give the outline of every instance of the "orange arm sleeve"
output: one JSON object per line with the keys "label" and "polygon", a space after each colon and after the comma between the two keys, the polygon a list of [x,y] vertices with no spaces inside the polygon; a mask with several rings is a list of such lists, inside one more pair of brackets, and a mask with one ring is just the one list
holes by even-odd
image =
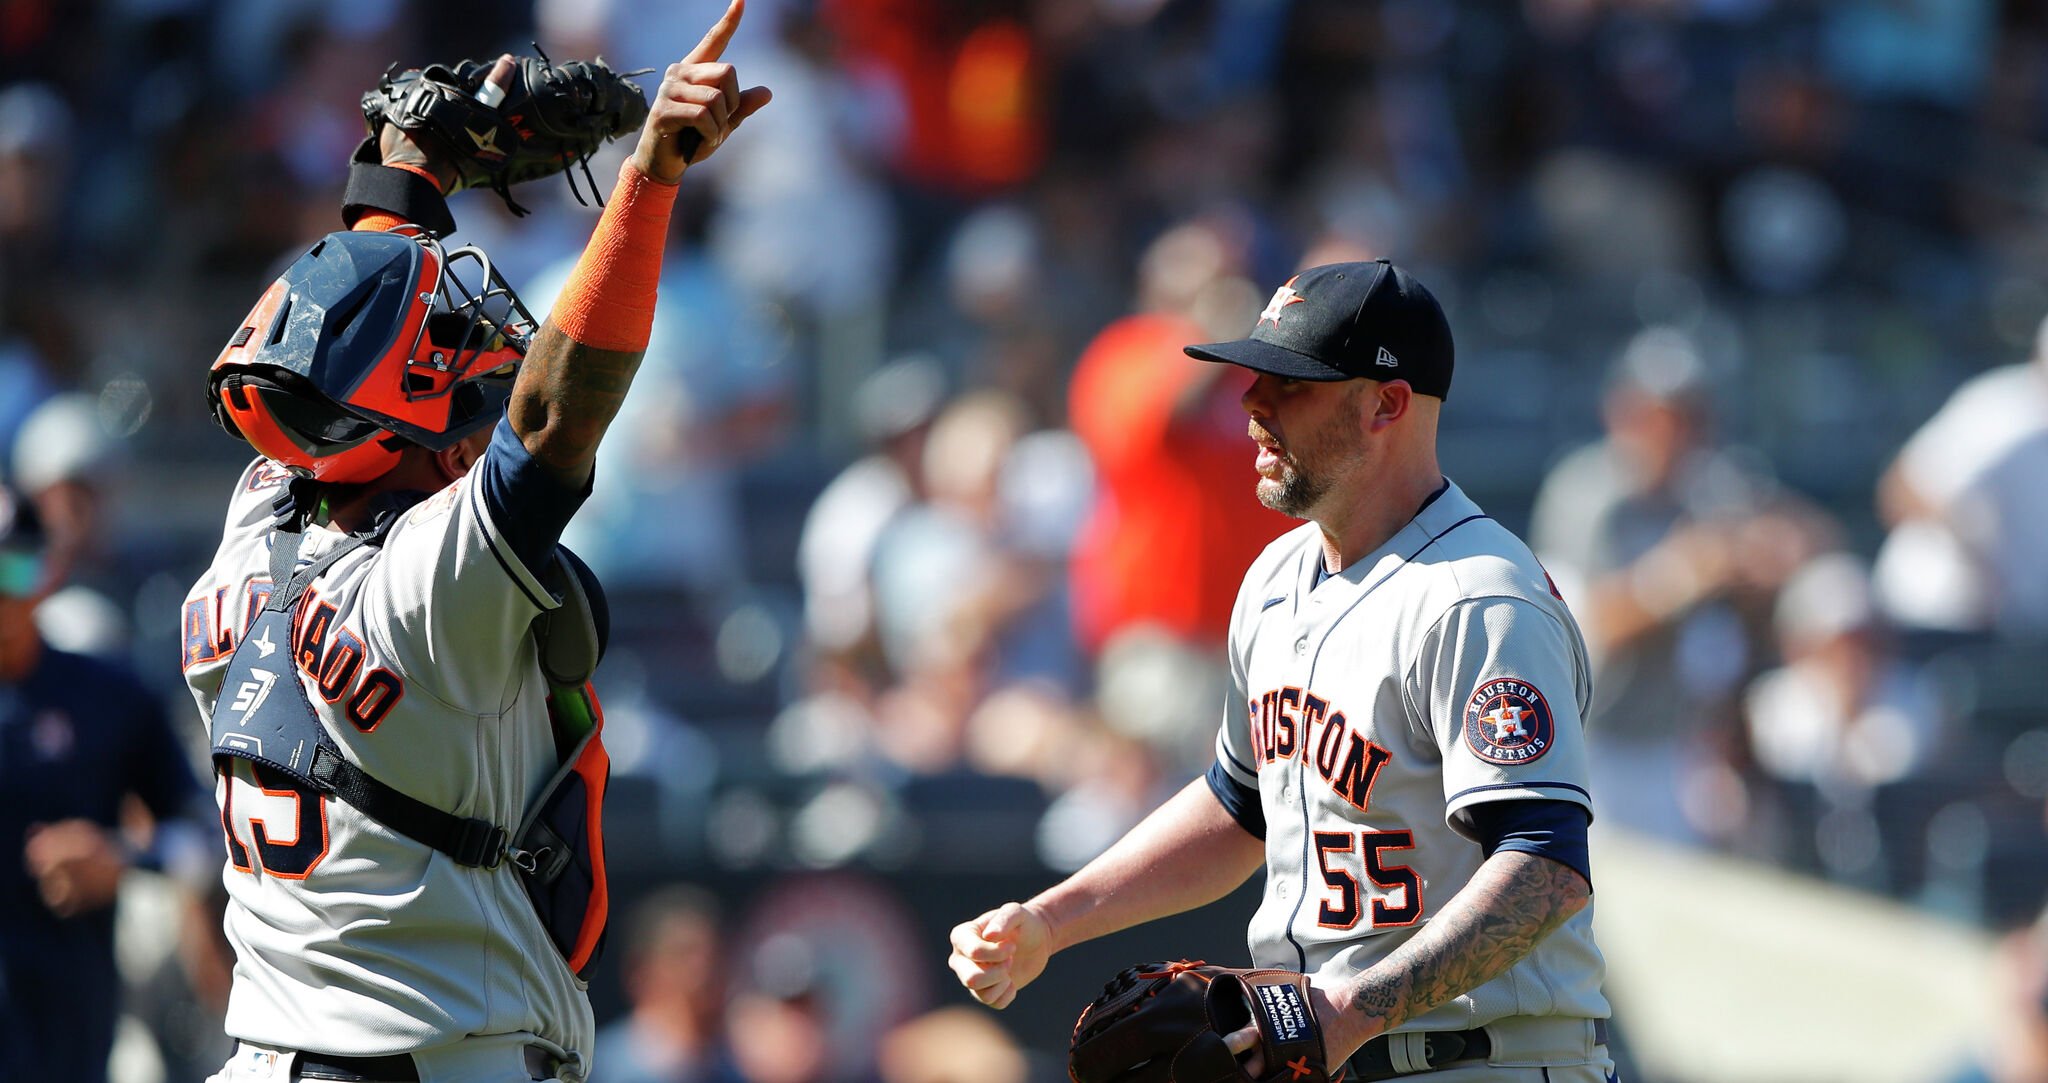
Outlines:
{"label": "orange arm sleeve", "polygon": [[640,172],[630,160],[622,165],[619,180],[591,239],[556,300],[549,318],[571,340],[590,347],[617,352],[644,351],[650,337],[669,216],[678,186],[657,181]]}

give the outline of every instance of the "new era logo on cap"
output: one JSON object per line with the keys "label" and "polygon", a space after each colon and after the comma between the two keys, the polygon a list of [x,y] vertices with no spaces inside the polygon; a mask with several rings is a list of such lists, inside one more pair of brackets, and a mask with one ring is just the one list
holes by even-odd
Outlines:
{"label": "new era logo on cap", "polygon": [[1303,270],[1276,290],[1246,339],[1185,347],[1195,358],[1229,363],[1289,378],[1327,382],[1360,378],[1407,381],[1416,392],[1441,398],[1447,395],[1453,367],[1453,345],[1447,320],[1431,293],[1404,270],[1384,261],[1332,264]]}

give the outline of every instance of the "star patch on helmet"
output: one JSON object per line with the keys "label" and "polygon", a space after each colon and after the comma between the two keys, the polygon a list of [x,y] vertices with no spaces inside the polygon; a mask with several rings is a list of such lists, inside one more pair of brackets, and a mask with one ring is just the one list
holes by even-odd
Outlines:
{"label": "star patch on helmet", "polygon": [[1466,743],[1476,756],[1490,763],[1512,766],[1534,761],[1546,753],[1553,743],[1554,731],[1551,711],[1544,697],[1533,685],[1511,678],[1499,678],[1484,683],[1477,688],[1466,704],[1463,727]]}

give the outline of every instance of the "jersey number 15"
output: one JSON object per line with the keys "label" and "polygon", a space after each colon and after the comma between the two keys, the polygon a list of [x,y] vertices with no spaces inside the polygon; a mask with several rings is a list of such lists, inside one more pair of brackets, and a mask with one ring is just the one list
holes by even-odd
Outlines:
{"label": "jersey number 15", "polygon": [[[1409,866],[1388,864],[1382,857],[1383,851],[1413,849],[1413,832],[1404,831],[1314,832],[1314,840],[1321,875],[1335,895],[1322,901],[1318,912],[1319,924],[1326,929],[1352,929],[1362,917],[1360,884],[1356,876],[1344,866],[1351,863],[1336,856],[1359,852],[1367,879],[1387,893],[1370,901],[1373,928],[1408,926],[1420,919],[1423,909],[1421,884],[1417,875]],[[1390,901],[1398,889],[1401,901],[1397,906]]]}
{"label": "jersey number 15", "polygon": [[220,795],[221,817],[231,864],[238,870],[254,873],[258,865],[269,875],[289,879],[304,879],[328,852],[329,844],[324,795],[308,791],[292,779],[264,765],[253,765],[254,785],[232,773],[226,774]]}

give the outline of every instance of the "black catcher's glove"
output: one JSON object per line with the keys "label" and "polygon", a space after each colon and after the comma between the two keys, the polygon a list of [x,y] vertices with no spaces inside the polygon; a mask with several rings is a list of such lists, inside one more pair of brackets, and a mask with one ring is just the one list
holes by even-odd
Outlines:
{"label": "black catcher's glove", "polygon": [[[1329,1083],[1323,1040],[1308,997],[1309,979],[1305,974],[1280,970],[1246,970],[1182,961],[1144,964],[1126,969],[1114,977],[1077,1020],[1070,1048],[1070,1077],[1076,1083]],[[1255,1080],[1227,1049],[1223,1037],[1257,1020],[1265,1074]]]}
{"label": "black catcher's glove", "polygon": [[452,69],[441,64],[397,72],[395,63],[362,99],[363,113],[373,140],[388,121],[450,163],[460,176],[460,187],[491,186],[518,216],[527,213],[509,196],[508,185],[564,172],[573,162],[582,164],[588,180],[587,159],[605,141],[638,130],[649,113],[643,91],[623,74],[614,72],[602,59],[555,64],[543,59],[516,58],[504,82],[502,99],[491,105],[487,99],[497,95],[483,88],[495,62],[463,61]]}

